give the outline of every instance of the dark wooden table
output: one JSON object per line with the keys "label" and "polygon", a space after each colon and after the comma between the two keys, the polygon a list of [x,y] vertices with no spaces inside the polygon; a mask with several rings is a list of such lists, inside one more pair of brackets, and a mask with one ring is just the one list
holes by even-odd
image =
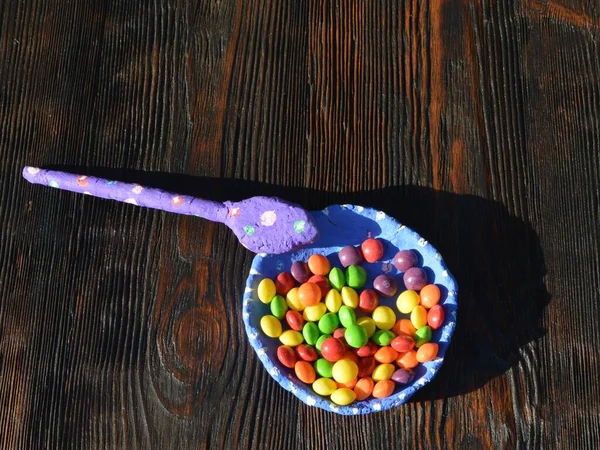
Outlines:
{"label": "dark wooden table", "polygon": [[[182,0],[116,1],[0,0],[0,447],[5,448],[277,448],[598,448],[600,429],[600,302],[600,5],[597,0],[375,1],[371,2]],[[243,198],[255,194],[280,195],[314,210],[338,202],[379,207],[422,234],[441,251],[460,285],[460,322],[442,372],[410,404],[381,413],[349,419],[305,406],[271,380],[249,345],[241,320],[242,287],[253,257],[224,226],[27,184],[19,174],[25,163],[142,182],[218,200]]]}

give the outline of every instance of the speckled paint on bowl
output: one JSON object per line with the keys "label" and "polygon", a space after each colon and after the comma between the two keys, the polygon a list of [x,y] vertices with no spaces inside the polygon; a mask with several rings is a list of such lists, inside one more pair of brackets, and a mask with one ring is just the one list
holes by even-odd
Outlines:
{"label": "speckled paint on bowl", "polygon": [[[365,414],[382,411],[399,406],[408,401],[411,396],[434,378],[441,366],[456,325],[458,287],[438,251],[418,234],[380,211],[355,205],[336,205],[312,213],[320,232],[320,238],[315,244],[295,252],[281,255],[259,254],[254,258],[246,285],[243,300],[243,320],[250,343],[270,375],[285,389],[307,404],[332,412],[345,415]],[[392,396],[382,399],[372,398],[345,406],[336,405],[327,398],[317,395],[310,386],[299,381],[292,370],[283,366],[276,357],[276,349],[281,343],[264,335],[259,327],[260,317],[270,313],[269,307],[258,300],[256,290],[258,284],[265,276],[274,279],[281,271],[289,271],[291,264],[296,260],[306,261],[311,254],[320,253],[326,255],[334,267],[343,268],[337,255],[340,249],[347,245],[359,245],[368,237],[376,237],[384,242],[385,252],[382,260],[372,264],[363,263],[368,275],[368,282],[364,288],[372,288],[373,279],[383,272],[396,278],[401,292],[405,289],[401,273],[392,265],[393,258],[397,251],[405,249],[414,250],[420,254],[422,262],[421,267],[425,268],[430,282],[438,285],[442,293],[440,304],[444,306],[445,318],[442,328],[434,331],[432,342],[438,343],[439,351],[435,360],[419,365],[415,370],[415,375],[409,384],[397,387]],[[399,317],[408,317],[398,313],[395,304],[396,296],[390,299],[380,298],[380,304],[392,307]]]}

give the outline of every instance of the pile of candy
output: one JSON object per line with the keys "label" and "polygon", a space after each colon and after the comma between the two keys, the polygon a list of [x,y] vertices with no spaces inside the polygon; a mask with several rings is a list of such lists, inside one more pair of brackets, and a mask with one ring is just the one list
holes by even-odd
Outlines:
{"label": "pile of candy", "polygon": [[426,272],[417,266],[419,257],[411,250],[399,251],[394,258],[393,264],[403,275],[405,290],[399,294],[396,301],[397,310],[379,304],[380,297],[391,298],[398,294],[398,284],[392,276],[385,274],[378,275],[373,281],[373,289],[362,289],[367,282],[367,274],[361,262],[375,263],[383,257],[384,250],[381,241],[369,237],[359,248],[346,246],[337,254],[345,270],[332,266],[327,257],[319,254],[312,255],[307,262],[295,261],[288,272],[282,272],[273,280],[266,278],[258,284],[258,299],[270,307],[271,314],[261,317],[260,326],[264,334],[281,342],[276,355],[283,366],[293,370],[300,381],[311,385],[317,395],[328,396],[337,405],[346,405],[372,397],[383,398],[391,396],[397,385],[405,385],[411,381],[415,367],[436,357],[439,345],[431,342],[433,331],[443,326],[444,310],[439,304],[440,291],[437,285],[428,284]]}

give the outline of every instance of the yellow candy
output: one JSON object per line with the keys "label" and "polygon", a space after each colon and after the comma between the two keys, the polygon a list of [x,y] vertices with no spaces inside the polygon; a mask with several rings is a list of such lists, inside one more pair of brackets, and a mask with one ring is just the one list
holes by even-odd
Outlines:
{"label": "yellow candy", "polygon": [[280,321],[275,317],[271,315],[266,315],[261,318],[260,322],[260,326],[262,330],[268,337],[275,338],[279,337],[282,333],[282,325]]}
{"label": "yellow candy", "polygon": [[412,324],[417,330],[423,326],[427,325],[427,314],[426,309],[419,305],[412,310],[410,318]]}
{"label": "yellow candy", "polygon": [[347,383],[353,380],[357,377],[358,373],[358,365],[351,360],[347,359],[343,359],[336,362],[333,366],[332,371],[332,375],[335,381],[342,383]]}
{"label": "yellow candy", "polygon": [[359,302],[359,297],[356,291],[349,287],[346,286],[342,288],[341,293],[342,301],[344,305],[348,306],[353,309],[357,309]]}
{"label": "yellow candy", "polygon": [[299,300],[298,291],[298,287],[294,287],[287,293],[286,298],[286,302],[289,308],[294,311],[301,312],[304,310],[304,306]]}
{"label": "yellow candy", "polygon": [[327,306],[323,303],[319,303],[313,306],[308,306],[304,309],[303,316],[306,320],[314,322],[318,321],[327,311]]}
{"label": "yellow candy", "polygon": [[258,291],[258,297],[260,301],[266,304],[270,303],[276,294],[276,287],[274,281],[268,278],[265,278],[259,283],[257,291]]}
{"label": "yellow candy", "polygon": [[353,390],[346,388],[341,388],[334,391],[331,395],[331,400],[335,403],[339,405],[343,406],[347,405],[351,403],[356,399],[356,395]]}
{"label": "yellow candy", "polygon": [[364,316],[366,317],[361,317],[357,319],[357,324],[361,326],[365,329],[367,333],[367,337],[370,338],[372,337],[376,330],[376,325],[372,318],[368,317]]}
{"label": "yellow candy", "polygon": [[376,382],[391,379],[391,378],[395,371],[395,366],[392,364],[381,364],[376,366],[371,375],[372,379]]}
{"label": "yellow candy", "polygon": [[420,301],[420,298],[416,291],[412,290],[406,290],[399,295],[397,299],[396,305],[400,313],[405,314],[410,314],[414,307],[418,305]]}
{"label": "yellow candy", "polygon": [[322,396],[328,396],[332,394],[337,388],[337,384],[332,379],[326,378],[320,378],[314,381],[312,385],[314,391],[318,394]]}
{"label": "yellow candy", "polygon": [[342,298],[339,292],[335,289],[331,289],[327,294],[325,300],[325,304],[328,310],[333,313],[337,313],[342,305]]}
{"label": "yellow candy", "polygon": [[378,328],[382,330],[389,330],[395,325],[396,321],[396,316],[393,310],[386,306],[379,306],[373,311],[372,318]]}
{"label": "yellow candy", "polygon": [[291,347],[295,347],[301,344],[304,340],[303,336],[300,332],[293,330],[287,330],[280,334],[279,339],[283,345],[286,345]]}

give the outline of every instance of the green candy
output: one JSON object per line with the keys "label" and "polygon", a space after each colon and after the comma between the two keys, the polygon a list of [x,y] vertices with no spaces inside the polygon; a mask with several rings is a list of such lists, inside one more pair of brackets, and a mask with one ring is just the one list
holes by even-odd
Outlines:
{"label": "green candy", "polygon": [[380,330],[375,332],[371,338],[374,343],[380,346],[388,346],[391,342],[396,336],[392,331],[388,330]]}
{"label": "green candy", "polygon": [[308,345],[315,345],[321,335],[319,328],[314,322],[307,322],[304,326],[302,332],[304,339]]}
{"label": "green candy", "polygon": [[288,310],[288,306],[286,300],[280,295],[276,295],[270,303],[271,314],[280,320],[283,320],[285,317],[285,315]]}
{"label": "green candy", "polygon": [[344,272],[339,268],[335,267],[333,268],[332,268],[329,274],[329,280],[332,286],[339,291],[340,290],[344,287],[346,282]]}
{"label": "green candy", "polygon": [[329,361],[324,358],[321,358],[316,361],[315,360],[314,366],[315,370],[321,377],[330,378],[332,377],[332,370],[334,363]]}
{"label": "green candy", "polygon": [[346,277],[345,275],[347,285],[355,289],[361,288],[365,285],[367,278],[366,270],[362,267],[357,265],[352,265],[347,268],[346,273]]}
{"label": "green candy", "polygon": [[321,317],[318,323],[318,327],[320,331],[324,334],[332,334],[334,330],[338,328],[340,323],[337,314],[331,313],[327,313]]}
{"label": "green candy", "polygon": [[320,355],[321,347],[321,346],[324,340],[332,336],[329,334],[324,334],[319,337],[315,345]]}
{"label": "green candy", "polygon": [[428,326],[423,326],[416,331],[415,336],[415,345],[417,348],[426,343],[430,342],[432,338],[432,329]]}
{"label": "green candy", "polygon": [[362,326],[354,324],[347,328],[345,332],[344,337],[346,341],[351,347],[355,348],[359,348],[367,344],[368,339],[367,332]]}
{"label": "green candy", "polygon": [[340,307],[338,312],[339,320],[344,328],[348,328],[356,323],[356,317],[355,313],[353,309],[345,305]]}

